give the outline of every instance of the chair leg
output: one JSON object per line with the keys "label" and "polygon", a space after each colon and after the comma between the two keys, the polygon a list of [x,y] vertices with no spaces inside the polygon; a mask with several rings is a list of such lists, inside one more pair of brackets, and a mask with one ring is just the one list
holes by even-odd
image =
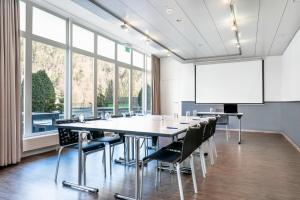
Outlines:
{"label": "chair leg", "polygon": [[157,160],[156,168],[155,181],[155,187],[159,186],[158,185],[158,177],[159,167],[159,163]]}
{"label": "chair leg", "polygon": [[200,156],[200,160],[202,171],[203,178],[207,177],[206,176],[206,166],[205,162],[204,153],[201,147],[199,148]]}
{"label": "chair leg", "polygon": [[110,175],[112,175],[112,163],[111,150],[111,146],[109,146],[109,159],[110,171]]}
{"label": "chair leg", "polygon": [[210,157],[211,165],[214,165],[214,157],[212,147],[213,149],[211,139],[209,139],[208,142],[209,147],[208,150],[209,148],[209,153]]}
{"label": "chair leg", "polygon": [[143,186],[144,172],[144,163],[142,160],[141,167],[141,179],[140,194],[140,200],[142,200],[143,194]]}
{"label": "chair leg", "polygon": [[230,136],[228,130],[228,125],[225,126],[226,130],[226,136],[228,142]]}
{"label": "chair leg", "polygon": [[83,163],[82,161],[83,169],[83,183],[85,187],[86,184],[86,159],[87,155],[83,154]]}
{"label": "chair leg", "polygon": [[146,156],[150,155],[149,154],[149,141],[150,140],[146,139]]}
{"label": "chair leg", "polygon": [[193,184],[194,188],[194,192],[197,193],[198,193],[197,187],[197,183],[196,178],[194,164],[194,158],[192,154],[191,153],[190,159],[190,163],[192,174]]}
{"label": "chair leg", "polygon": [[106,179],[106,151],[104,147],[103,153],[103,157],[104,163],[103,162],[104,168],[104,174]]}
{"label": "chair leg", "polygon": [[57,179],[59,167],[61,155],[61,153],[64,147],[60,147],[58,153],[57,163],[55,175],[55,182],[57,182]]}
{"label": "chair leg", "polygon": [[180,195],[180,199],[183,200],[184,200],[183,190],[182,185],[181,177],[180,164],[178,163],[176,164],[176,168],[178,183]]}
{"label": "chair leg", "polygon": [[216,146],[215,139],[214,141],[214,137],[213,135],[212,141],[215,155],[216,159],[218,156]]}

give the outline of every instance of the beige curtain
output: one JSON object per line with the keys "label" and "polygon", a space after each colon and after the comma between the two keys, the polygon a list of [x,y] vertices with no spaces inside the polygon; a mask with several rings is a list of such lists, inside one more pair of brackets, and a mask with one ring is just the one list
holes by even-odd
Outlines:
{"label": "beige curtain", "polygon": [[19,162],[21,157],[21,140],[20,121],[21,117],[20,108],[20,61],[19,52],[20,48],[19,17],[19,0],[0,0],[0,76],[0,166],[5,166],[11,164],[15,164]]}
{"label": "beige curtain", "polygon": [[152,114],[158,115],[161,114],[160,94],[160,59],[157,57],[156,56],[152,56]]}

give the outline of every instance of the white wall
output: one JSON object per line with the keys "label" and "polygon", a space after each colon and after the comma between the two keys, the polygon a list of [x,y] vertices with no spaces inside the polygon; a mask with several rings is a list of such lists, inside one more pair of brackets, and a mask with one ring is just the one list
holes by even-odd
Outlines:
{"label": "white wall", "polygon": [[281,89],[282,81],[281,77],[282,69],[282,56],[273,56],[265,58],[264,72],[265,72],[264,76],[265,80],[264,79],[265,89],[265,101],[281,101],[282,99],[282,93]]}
{"label": "white wall", "polygon": [[300,101],[300,31],[298,31],[293,39],[287,48],[282,57],[282,71],[281,75],[282,83],[281,87],[282,93],[282,100],[285,101]]}
{"label": "white wall", "polygon": [[172,58],[162,58],[161,61],[161,105],[162,113],[171,115],[175,113],[180,113],[181,107],[181,101],[194,101],[194,64],[183,64]]}

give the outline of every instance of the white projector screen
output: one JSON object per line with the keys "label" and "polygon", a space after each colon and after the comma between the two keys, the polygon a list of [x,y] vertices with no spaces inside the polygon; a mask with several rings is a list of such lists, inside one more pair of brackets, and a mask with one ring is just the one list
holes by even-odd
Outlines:
{"label": "white projector screen", "polygon": [[237,103],[235,104],[247,103],[251,104],[260,103],[264,103],[263,92],[263,60],[256,60],[254,61],[249,61],[229,63],[213,64],[203,65],[199,65],[195,66],[195,99],[196,103],[216,104]]}

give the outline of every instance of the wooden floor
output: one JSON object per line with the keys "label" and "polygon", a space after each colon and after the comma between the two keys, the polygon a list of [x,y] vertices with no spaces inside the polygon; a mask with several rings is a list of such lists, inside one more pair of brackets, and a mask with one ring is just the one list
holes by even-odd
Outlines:
{"label": "wooden floor", "polygon": [[[196,158],[196,164],[198,187],[199,194],[193,194],[193,189],[191,176],[183,175],[183,184],[185,199],[227,200],[278,200],[293,200],[300,199],[300,153],[295,150],[281,135],[275,134],[250,133],[244,134],[242,146],[237,144],[237,136],[233,134],[229,142],[225,142],[225,136],[223,132],[218,132],[216,137],[218,153],[218,157],[214,166],[208,166],[208,173],[206,179],[202,179],[199,163],[199,158]],[[87,161],[87,181],[88,185],[99,188],[99,194],[90,194],[62,187],[61,181],[64,180],[76,181],[77,160],[75,151],[67,151],[63,154],[59,176],[59,184],[54,183],[54,173],[56,161],[56,153],[55,151],[23,159],[22,163],[18,165],[0,169],[0,200],[50,200],[55,199],[72,200],[83,199],[87,200],[94,199],[113,199],[114,192],[119,192],[126,195],[134,194],[134,167],[125,167],[120,165],[114,164],[112,177],[104,179],[102,166],[101,162],[102,154],[98,153],[89,157]],[[179,195],[176,176],[167,172],[162,172],[162,179],[160,187],[156,189],[154,185],[155,177],[155,162],[153,162],[146,168],[145,175],[144,199],[179,199]],[[210,162],[207,158],[207,166]]]}

